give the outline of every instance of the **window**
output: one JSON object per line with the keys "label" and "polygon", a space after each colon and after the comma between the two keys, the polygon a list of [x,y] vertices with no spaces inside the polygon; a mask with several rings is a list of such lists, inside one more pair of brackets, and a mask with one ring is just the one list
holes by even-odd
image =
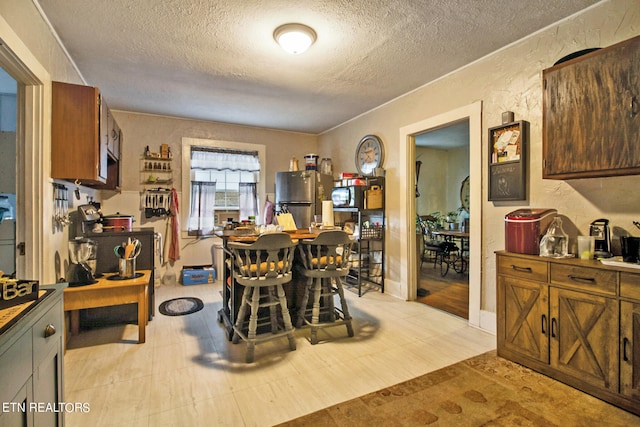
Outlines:
{"label": "window", "polygon": [[189,202],[185,228],[190,236],[212,235],[218,214],[224,211],[225,215],[221,219],[231,216],[239,220],[248,219],[249,215],[259,218],[259,201],[264,195],[264,172],[261,166],[264,162],[264,146],[249,144],[183,138],[183,172],[183,193],[189,195]]}

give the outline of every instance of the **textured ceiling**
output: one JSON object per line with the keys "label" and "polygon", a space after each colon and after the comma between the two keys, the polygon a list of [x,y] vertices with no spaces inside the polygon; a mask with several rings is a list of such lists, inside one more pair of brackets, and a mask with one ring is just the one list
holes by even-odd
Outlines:
{"label": "textured ceiling", "polygon": [[[340,124],[597,2],[592,0],[265,0],[36,0],[88,84],[99,87],[112,109],[174,116],[312,133],[319,133]],[[299,22],[311,26],[318,33],[318,40],[305,54],[292,56],[278,48],[272,36],[275,28],[286,22]]]}

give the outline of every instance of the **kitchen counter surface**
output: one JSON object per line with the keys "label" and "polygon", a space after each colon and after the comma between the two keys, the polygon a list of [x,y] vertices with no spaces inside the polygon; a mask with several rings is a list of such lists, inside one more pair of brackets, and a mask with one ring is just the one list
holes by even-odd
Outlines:
{"label": "kitchen counter surface", "polygon": [[138,311],[139,343],[144,343],[146,338],[145,331],[148,315],[147,301],[149,284],[151,276],[151,270],[138,270],[142,275],[138,278],[119,280],[109,280],[118,273],[106,274],[97,280],[96,284],[65,288],[64,293],[64,311],[71,311],[71,335],[79,333],[79,316],[78,309],[93,308],[134,303],[138,303]]}

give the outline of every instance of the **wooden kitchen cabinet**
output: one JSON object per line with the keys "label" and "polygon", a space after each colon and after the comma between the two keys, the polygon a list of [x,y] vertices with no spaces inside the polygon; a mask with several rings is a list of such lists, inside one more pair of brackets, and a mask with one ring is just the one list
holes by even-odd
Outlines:
{"label": "wooden kitchen cabinet", "polygon": [[497,252],[497,333],[498,355],[522,364],[618,406],[640,415],[640,350],[640,291],[633,290],[639,299],[636,303],[624,300],[624,277],[633,278],[640,284],[640,275],[627,273],[624,268],[605,266],[595,260],[555,259],[502,252]]}
{"label": "wooden kitchen cabinet", "polygon": [[640,36],[628,40],[561,63],[543,71],[543,178],[554,179],[565,179],[640,174],[640,84]]}
{"label": "wooden kitchen cabinet", "polygon": [[621,273],[620,283],[621,307],[620,365],[620,385],[622,394],[636,403],[640,407],[640,274],[635,274]]}
{"label": "wooden kitchen cabinet", "polygon": [[104,189],[118,189],[120,185],[120,168],[119,164],[120,152],[121,132],[111,114],[98,89],[94,87],[57,82],[52,82],[52,107],[51,174],[52,178],[74,181],[78,180],[83,185]]}

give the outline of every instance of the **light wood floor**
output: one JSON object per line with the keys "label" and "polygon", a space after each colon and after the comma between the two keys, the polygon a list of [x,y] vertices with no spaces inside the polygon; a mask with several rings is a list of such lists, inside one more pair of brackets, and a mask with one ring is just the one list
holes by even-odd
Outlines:
{"label": "light wood floor", "polygon": [[148,324],[146,344],[137,344],[137,325],[125,325],[87,331],[70,339],[65,357],[65,402],[87,402],[91,412],[66,414],[66,426],[267,426],[279,423],[426,373],[495,348],[495,336],[467,325],[463,319],[415,302],[406,302],[378,292],[368,292],[359,299],[353,292],[347,292],[349,307],[354,319],[355,338],[347,338],[345,327],[330,328],[319,334],[321,342],[313,347],[308,340],[309,329],[296,330],[297,351],[289,352],[286,338],[256,346],[256,363],[244,364],[245,347],[242,343],[235,345],[228,342],[215,314],[221,306],[220,285],[181,286],[160,286],[156,288],[156,304],[180,296],[194,296],[203,299],[206,308],[188,316],[170,317],[159,314]]}

